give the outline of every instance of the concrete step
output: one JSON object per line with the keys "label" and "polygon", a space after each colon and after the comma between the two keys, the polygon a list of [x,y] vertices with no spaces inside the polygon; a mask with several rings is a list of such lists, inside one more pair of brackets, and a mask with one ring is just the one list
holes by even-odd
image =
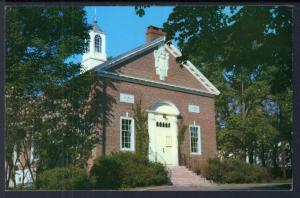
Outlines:
{"label": "concrete step", "polygon": [[198,175],[193,172],[184,166],[169,166],[167,167],[170,173],[171,178],[170,178],[172,183],[176,186],[207,186],[212,185],[210,181],[206,180],[205,178],[200,175]]}

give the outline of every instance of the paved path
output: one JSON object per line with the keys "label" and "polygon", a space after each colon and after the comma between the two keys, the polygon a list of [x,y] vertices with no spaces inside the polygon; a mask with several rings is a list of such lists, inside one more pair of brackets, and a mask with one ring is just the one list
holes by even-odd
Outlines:
{"label": "paved path", "polygon": [[292,185],[289,183],[263,183],[259,184],[212,184],[209,186],[182,186],[176,185],[162,186],[152,187],[138,188],[132,189],[130,190],[137,191],[258,191],[265,190],[263,191],[276,190],[281,190],[288,191],[292,190]]}

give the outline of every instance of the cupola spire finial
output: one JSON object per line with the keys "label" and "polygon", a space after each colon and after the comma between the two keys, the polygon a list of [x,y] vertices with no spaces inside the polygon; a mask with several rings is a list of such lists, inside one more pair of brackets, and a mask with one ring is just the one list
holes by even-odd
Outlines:
{"label": "cupola spire finial", "polygon": [[96,25],[97,23],[96,10],[96,8],[94,8],[94,19],[93,21]]}

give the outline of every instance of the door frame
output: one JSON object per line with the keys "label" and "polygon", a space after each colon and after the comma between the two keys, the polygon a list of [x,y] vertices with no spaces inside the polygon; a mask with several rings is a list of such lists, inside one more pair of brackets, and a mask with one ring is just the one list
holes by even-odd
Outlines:
{"label": "door frame", "polygon": [[149,144],[149,154],[148,156],[150,161],[158,161],[157,156],[157,152],[156,131],[156,116],[160,115],[164,116],[168,116],[170,123],[173,127],[172,128],[175,138],[173,154],[175,156],[170,164],[165,163],[165,165],[177,165],[179,164],[178,143],[178,126],[177,122],[178,120],[177,118],[179,114],[180,114],[178,109],[172,102],[166,101],[160,101],[151,105],[147,111],[148,113],[148,122]]}

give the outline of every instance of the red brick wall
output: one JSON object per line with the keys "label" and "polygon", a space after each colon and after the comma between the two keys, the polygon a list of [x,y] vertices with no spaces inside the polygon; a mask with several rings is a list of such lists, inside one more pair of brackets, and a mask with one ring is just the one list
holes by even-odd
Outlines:
{"label": "red brick wall", "polygon": [[[134,95],[135,103],[141,100],[143,108],[146,110],[153,104],[161,100],[167,100],[175,104],[179,110],[182,117],[186,125],[193,124],[200,125],[201,131],[201,137],[202,155],[190,155],[190,147],[189,130],[186,131],[185,138],[182,148],[182,153],[187,157],[187,166],[194,170],[197,167],[203,166],[208,158],[215,157],[217,149],[216,144],[215,112],[214,103],[214,99],[212,98],[164,89],[151,87],[131,83],[116,81],[113,83],[117,90],[108,87],[107,93],[115,98],[116,102],[112,108],[112,113],[111,124],[107,127],[106,138],[106,154],[121,150],[120,149],[120,117],[126,115],[127,111],[130,117],[133,117],[132,104],[119,102],[120,93],[130,94]],[[133,60],[128,61],[122,65],[114,69],[114,71],[133,76],[145,78],[159,81],[159,77],[156,75],[153,50],[146,52]],[[169,70],[165,82],[195,88],[205,89],[203,85],[190,73],[184,68],[180,68],[175,59],[170,53],[169,58]],[[188,104],[200,105],[200,113],[192,113],[188,112]],[[99,146],[93,150],[93,157],[101,155],[101,146]],[[91,166],[92,160],[89,161]]]}
{"label": "red brick wall", "polygon": [[[190,156],[190,165],[192,169],[199,165],[203,165],[208,158],[216,156],[216,139],[215,118],[214,99],[212,98],[168,90],[164,89],[149,87],[141,85],[124,82],[114,82],[115,87],[117,87],[117,91],[108,87],[107,93],[115,98],[116,102],[113,106],[112,110],[113,116],[111,119],[111,125],[107,127],[106,143],[107,147],[106,148],[107,154],[120,150],[120,116],[125,116],[127,111],[130,117],[133,117],[132,104],[120,102],[119,97],[120,93],[130,94],[134,95],[135,102],[141,100],[143,108],[146,109],[152,104],[162,100],[168,100],[175,104],[179,110],[185,124],[187,125],[195,123],[200,126],[201,130],[202,148],[202,155],[190,155],[189,131],[187,129],[185,140],[182,147],[182,153],[186,154],[186,156]],[[188,112],[188,104],[191,103],[200,106],[200,113],[192,113]],[[101,153],[99,150],[97,154]]]}
{"label": "red brick wall", "polygon": [[156,75],[155,66],[154,51],[150,51],[146,53],[127,63],[116,68],[115,71],[124,74],[132,76],[146,78],[146,79],[155,80],[168,83],[194,88],[207,90],[202,83],[197,80],[187,69],[181,68],[179,64],[177,64],[176,60],[169,52],[169,64],[168,75],[164,81],[159,80],[159,76]]}

